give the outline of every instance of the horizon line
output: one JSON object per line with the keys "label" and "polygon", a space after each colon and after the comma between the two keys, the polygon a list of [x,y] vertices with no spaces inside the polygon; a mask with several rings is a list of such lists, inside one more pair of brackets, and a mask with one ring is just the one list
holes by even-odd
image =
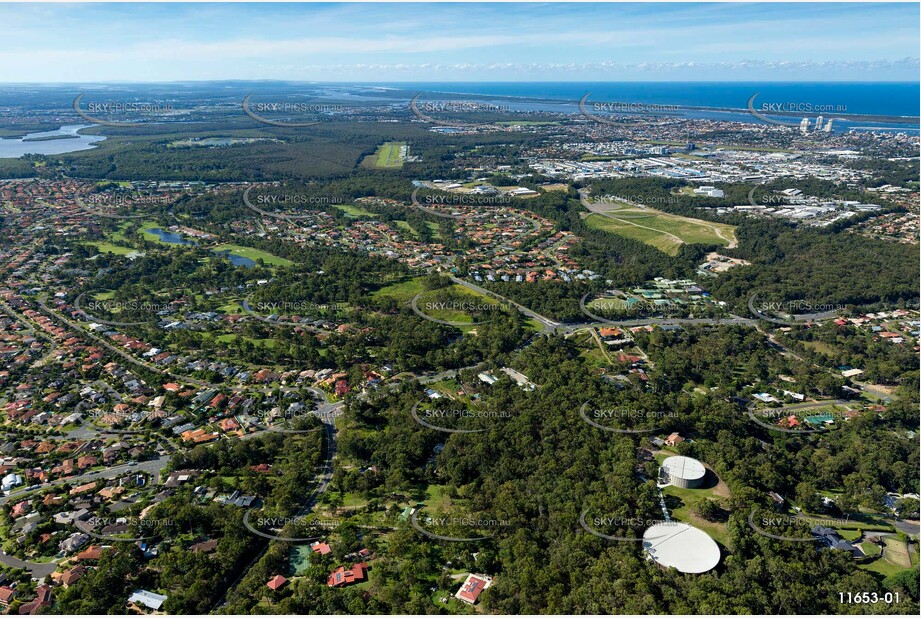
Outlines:
{"label": "horizon line", "polygon": [[772,83],[795,84],[912,84],[921,86],[921,80],[767,80],[714,80],[710,79],[690,80],[669,80],[665,79],[651,80],[535,80],[434,80],[416,81],[412,80],[394,81],[353,81],[307,80],[273,78],[268,79],[221,78],[203,80],[197,79],[149,80],[145,81],[127,80],[32,81],[0,81],[0,86],[35,85],[112,84],[154,84],[239,82],[248,83],[288,83],[311,84],[353,84],[357,85],[380,84],[423,84],[442,83],[475,84],[596,84],[619,83],[716,83],[761,84]]}

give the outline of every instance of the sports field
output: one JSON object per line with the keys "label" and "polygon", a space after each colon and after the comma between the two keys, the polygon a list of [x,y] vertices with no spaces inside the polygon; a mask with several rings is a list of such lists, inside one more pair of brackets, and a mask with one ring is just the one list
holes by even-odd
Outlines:
{"label": "sports field", "polygon": [[600,213],[589,214],[584,221],[590,228],[603,230],[643,242],[671,255],[676,255],[681,244],[715,244],[731,248],[737,244],[734,226],[695,219],[667,213],[651,208],[638,208],[626,206],[621,208],[612,208]]}

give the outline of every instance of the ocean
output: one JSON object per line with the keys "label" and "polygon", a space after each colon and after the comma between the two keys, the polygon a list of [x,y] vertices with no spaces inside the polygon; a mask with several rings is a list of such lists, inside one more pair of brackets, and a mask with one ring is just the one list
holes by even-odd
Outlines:
{"label": "ocean", "polygon": [[830,82],[826,83],[808,82],[532,82],[443,82],[409,83],[382,83],[388,87],[437,93],[449,93],[576,102],[591,91],[591,101],[608,101],[700,107],[745,109],[751,96],[759,92],[757,103],[809,105],[813,107],[828,106],[830,110],[851,114],[918,117],[921,86],[918,82]]}

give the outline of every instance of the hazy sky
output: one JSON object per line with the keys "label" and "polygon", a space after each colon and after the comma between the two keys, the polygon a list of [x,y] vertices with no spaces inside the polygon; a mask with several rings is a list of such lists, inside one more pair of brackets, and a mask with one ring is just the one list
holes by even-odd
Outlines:
{"label": "hazy sky", "polygon": [[336,81],[459,81],[806,80],[919,80],[919,4],[883,4],[411,4],[6,4],[0,5],[0,82],[149,81],[235,79],[278,79]]}

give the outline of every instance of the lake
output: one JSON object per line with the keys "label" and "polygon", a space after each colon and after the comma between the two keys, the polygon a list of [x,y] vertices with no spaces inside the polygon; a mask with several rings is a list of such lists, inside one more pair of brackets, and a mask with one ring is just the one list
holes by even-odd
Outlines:
{"label": "lake", "polygon": [[[55,155],[85,150],[95,147],[96,143],[103,141],[107,138],[101,135],[82,135],[77,132],[83,129],[97,125],[87,124],[85,125],[65,125],[56,130],[30,133],[21,138],[0,139],[0,158],[18,158],[28,154]],[[58,136],[74,136],[55,139],[50,139]]]}
{"label": "lake", "polygon": [[185,239],[179,234],[163,230],[160,228],[152,228],[144,230],[147,233],[157,236],[160,242],[171,244],[192,245],[196,244],[195,242]]}
{"label": "lake", "polygon": [[231,253],[230,250],[216,251],[213,252],[229,259],[234,266],[242,266],[249,268],[256,266],[256,262],[249,258]]}
{"label": "lake", "polygon": [[[196,245],[196,243],[183,237],[182,235],[159,228],[151,228],[143,231],[156,236],[160,242],[171,244],[190,245]],[[235,266],[242,266],[248,268],[256,266],[256,262],[250,258],[234,254],[229,250],[214,250],[213,253],[228,259]]]}

